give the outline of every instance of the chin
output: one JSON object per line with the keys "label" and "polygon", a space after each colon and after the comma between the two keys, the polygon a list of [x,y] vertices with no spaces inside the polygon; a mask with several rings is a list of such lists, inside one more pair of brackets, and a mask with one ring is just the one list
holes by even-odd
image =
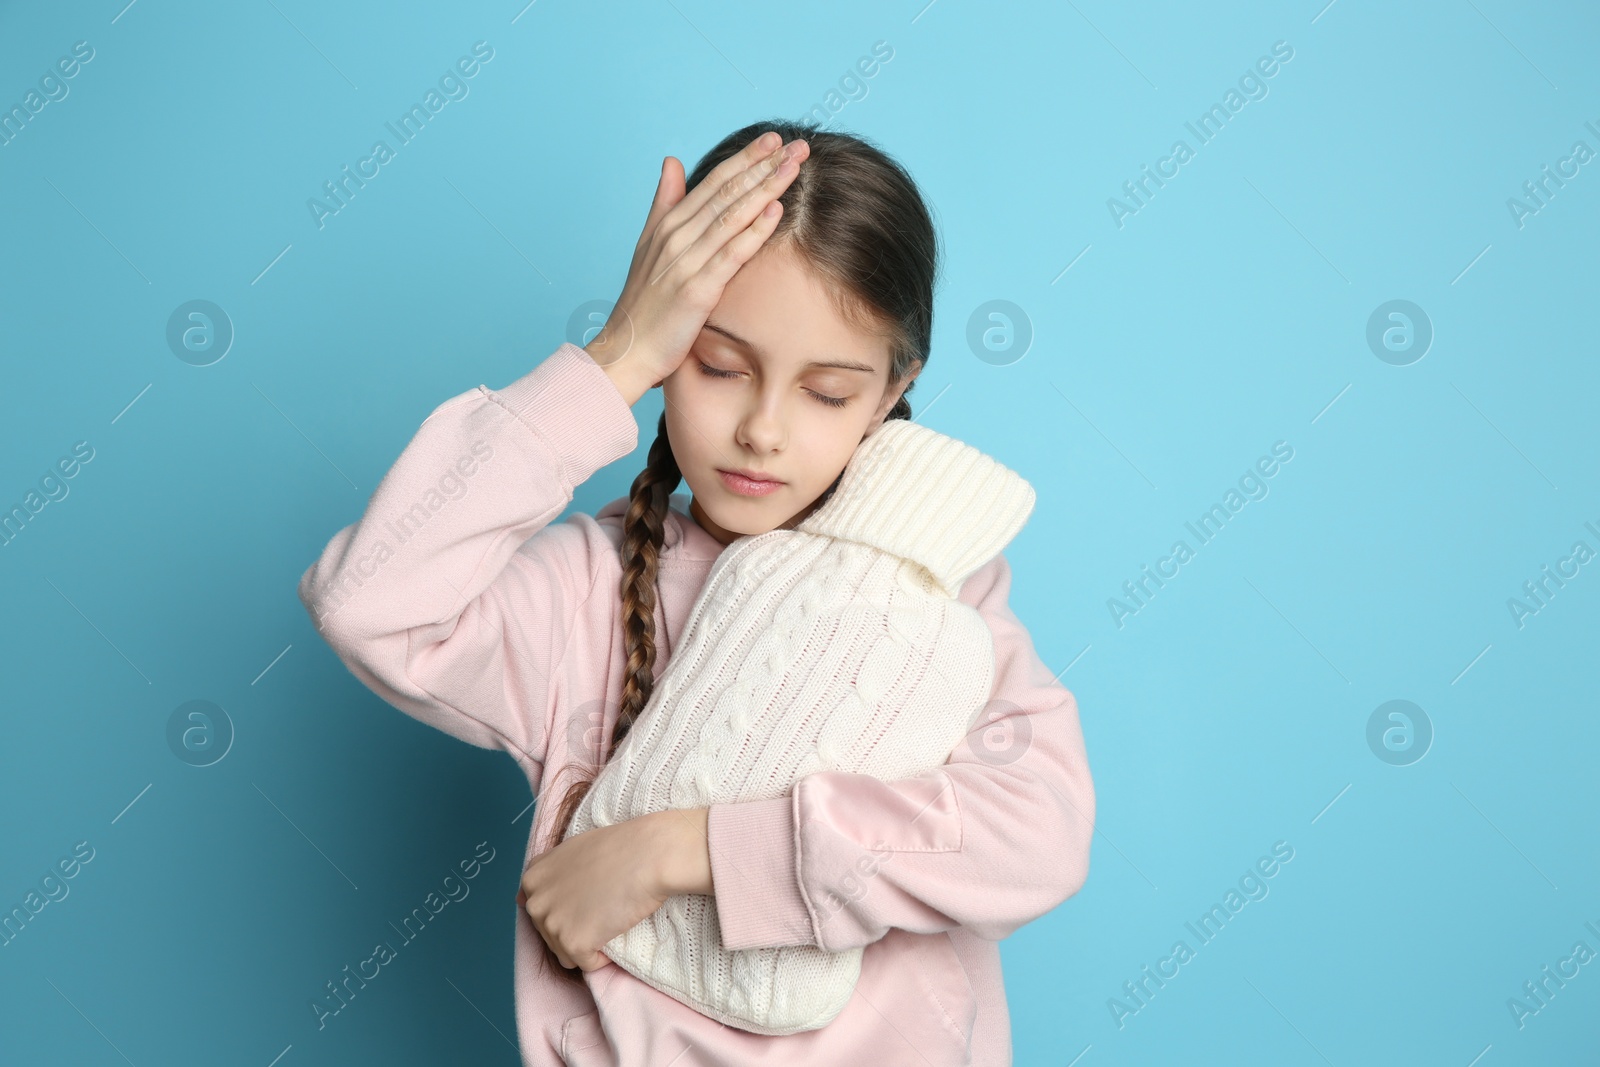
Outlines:
{"label": "chin", "polygon": [[743,536],[773,528],[779,520],[768,522],[754,516],[761,513],[762,499],[741,497],[719,486],[708,496],[692,495],[692,502],[697,501],[701,511],[710,522],[722,530],[735,536]]}
{"label": "chin", "polygon": [[772,528],[782,521],[781,517],[773,518],[777,509],[770,507],[770,501],[741,497],[730,493],[730,500],[718,501],[717,506],[707,507],[702,505],[707,514],[723,529],[740,534],[760,532]]}

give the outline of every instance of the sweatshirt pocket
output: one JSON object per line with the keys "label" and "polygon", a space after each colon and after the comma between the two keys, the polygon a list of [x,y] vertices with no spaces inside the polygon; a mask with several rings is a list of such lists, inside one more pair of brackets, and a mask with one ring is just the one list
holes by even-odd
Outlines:
{"label": "sweatshirt pocket", "polygon": [[601,1026],[598,1009],[570,1018],[563,1026],[560,1051],[562,1061],[569,1067],[617,1067],[613,1052]]}
{"label": "sweatshirt pocket", "polygon": [[906,938],[912,946],[909,962],[913,975],[929,1001],[936,1028],[960,1054],[959,1064],[970,1064],[970,1046],[977,1010],[977,1000],[966,971],[946,933],[919,934],[893,929],[890,936],[897,934]]}

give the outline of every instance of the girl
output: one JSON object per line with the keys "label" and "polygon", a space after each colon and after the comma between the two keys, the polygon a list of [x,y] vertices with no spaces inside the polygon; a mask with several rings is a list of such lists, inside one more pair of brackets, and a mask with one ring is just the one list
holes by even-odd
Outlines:
{"label": "girl", "polygon": [[[989,623],[996,648],[994,693],[970,734],[937,771],[892,782],[838,771],[814,771],[783,798],[653,813],[560,840],[579,800],[650,697],[713,561],[733,539],[796,525],[826,500],[857,445],[888,418],[910,418],[907,392],[929,355],[937,241],[929,213],[906,171],[863,139],[779,120],[739,129],[712,149],[689,176],[668,156],[622,292],[603,330],[585,347],[564,343],[531,372],[498,391],[480,386],[434,409],[374,493],[360,521],[338,532],[300,581],[299,594],[324,637],[363,684],[403,711],[473,745],[507,751],[526,771],[537,803],[525,857],[515,944],[517,1024],[527,1067],[778,1064],[1010,1064],[1009,1022],[997,942],[1075,894],[1086,878],[1095,802],[1074,696],[1056,682],[1008,604],[1010,566],[1001,554],[966,580],[958,595]],[[631,976],[598,950],[678,893],[714,894],[723,942],[731,949],[789,945],[865,949],[855,993],[839,1016],[822,1029],[769,1037],[724,1026]],[[627,497],[553,525],[586,478],[636,448],[632,404],[658,385],[666,402],[646,464]]]}

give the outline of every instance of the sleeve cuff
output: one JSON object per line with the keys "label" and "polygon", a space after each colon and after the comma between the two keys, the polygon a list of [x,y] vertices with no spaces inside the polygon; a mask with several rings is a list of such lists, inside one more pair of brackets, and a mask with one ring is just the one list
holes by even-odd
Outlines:
{"label": "sleeve cuff", "polygon": [[604,370],[582,348],[565,341],[533,371],[491,394],[521,419],[552,447],[560,461],[560,474],[568,487],[578,486],[599,469],[635,450],[639,431],[630,406]]}
{"label": "sleeve cuff", "polygon": [[817,943],[809,912],[798,883],[792,794],[772,799],[710,805],[707,834],[714,892],[724,948],[731,950]]}

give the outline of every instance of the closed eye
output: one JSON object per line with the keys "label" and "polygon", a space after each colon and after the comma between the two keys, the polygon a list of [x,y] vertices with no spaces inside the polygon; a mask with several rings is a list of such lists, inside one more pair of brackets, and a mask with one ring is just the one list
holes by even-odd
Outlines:
{"label": "closed eye", "polygon": [[[697,359],[696,363],[704,374],[715,378],[728,379],[740,377],[739,372],[727,371],[712,367]],[[848,405],[849,399],[830,396],[807,389],[806,392],[820,402],[831,407],[842,407]]]}

